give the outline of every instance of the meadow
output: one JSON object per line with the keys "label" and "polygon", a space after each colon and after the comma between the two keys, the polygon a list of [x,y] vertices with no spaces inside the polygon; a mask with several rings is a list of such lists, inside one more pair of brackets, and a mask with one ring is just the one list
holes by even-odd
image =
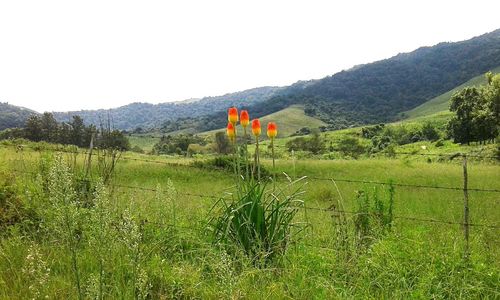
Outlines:
{"label": "meadow", "polygon": [[[257,264],[243,253],[230,251],[215,242],[208,225],[210,218],[219,212],[212,209],[220,198],[231,199],[235,197],[234,173],[223,170],[200,168],[192,163],[207,158],[158,157],[125,152],[119,160],[112,177],[101,189],[97,183],[90,196],[95,207],[74,207],[75,228],[79,235],[65,234],[64,226],[55,231],[57,217],[44,206],[57,210],[51,191],[59,191],[61,197],[75,186],[85,167],[85,155],[53,151],[55,147],[46,144],[26,143],[23,148],[4,143],[0,148],[0,175],[3,201],[19,201],[19,218],[2,229],[0,244],[0,298],[5,299],[46,298],[55,299],[82,298],[201,299],[238,298],[248,299],[429,298],[498,298],[500,279],[499,192],[469,190],[470,214],[470,255],[464,257],[463,216],[463,172],[461,160],[431,161],[410,155],[387,158],[321,160],[283,156],[276,160],[276,185],[284,189],[288,181],[307,176],[301,180],[303,205],[295,216],[294,224],[306,224],[303,231],[291,231],[290,243],[281,257],[263,265]],[[365,219],[369,233],[363,236],[363,243],[359,243],[360,204],[360,193],[387,205],[391,181],[394,192],[393,218],[389,228],[379,226],[375,219]],[[488,161],[470,160],[468,167],[470,189],[500,190],[499,164]],[[108,214],[109,222],[95,216],[96,207],[109,207],[102,216]],[[99,164],[96,159],[91,170],[93,183],[99,180]],[[65,181],[57,177],[65,169],[72,184],[61,190]],[[271,159],[262,159],[262,165],[272,171]],[[79,289],[75,283],[75,264],[78,271]]]}

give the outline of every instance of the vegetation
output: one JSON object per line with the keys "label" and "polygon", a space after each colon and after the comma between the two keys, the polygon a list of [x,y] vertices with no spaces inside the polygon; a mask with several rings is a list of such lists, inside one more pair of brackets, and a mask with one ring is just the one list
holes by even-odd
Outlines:
{"label": "vegetation", "polygon": [[[262,87],[217,97],[209,97],[174,103],[155,104],[135,103],[119,108],[111,110],[83,111],[55,114],[56,119],[60,121],[66,120],[68,115],[80,115],[90,124],[98,125],[101,118],[109,116],[117,129],[142,130],[160,129],[165,133],[177,132],[190,133],[197,133],[224,127],[225,108],[231,105],[238,105],[251,109],[256,117],[262,117],[285,109],[293,105],[301,105],[308,116],[324,121],[328,129],[339,129],[369,124],[385,123],[396,120],[401,114],[453,89],[474,77],[496,68],[500,65],[499,42],[500,29],[467,41],[453,43],[442,43],[432,47],[424,47],[410,53],[400,54],[391,58],[346,70],[319,80],[301,81],[287,87]],[[295,129],[291,134],[305,125]]]}
{"label": "vegetation", "polygon": [[[401,117],[407,119],[412,119],[420,117],[424,117],[437,114],[451,114],[449,110],[451,97],[456,93],[462,90],[467,87],[477,87],[481,85],[487,84],[487,79],[483,73],[452,89],[436,97],[429,100],[415,108],[411,110],[405,112],[401,114]],[[500,73],[500,66],[499,66],[492,69],[491,72],[496,73]]]}
{"label": "vegetation", "polygon": [[95,147],[103,149],[115,149],[123,151],[131,148],[128,140],[123,133],[117,130],[111,130],[109,123],[107,127],[102,126],[98,130],[94,125],[86,126],[82,118],[78,116],[73,116],[72,120],[68,123],[58,123],[50,112],[42,115],[31,115],[26,121],[24,128],[8,129],[0,132],[0,139],[24,138],[34,142],[42,141],[52,143],[57,143],[65,145],[73,145],[81,147],[90,147],[91,143]]}
{"label": "vegetation", "polygon": [[[3,132],[9,139],[0,143],[0,298],[159,299],[291,299],[437,298],[494,299],[499,297],[500,263],[500,238],[498,234],[500,175],[498,161],[490,158],[500,153],[499,144],[457,144],[447,139],[447,118],[412,119],[408,122],[376,125],[322,132],[326,124],[315,118],[304,118],[304,112],[324,116],[338,109],[332,106],[319,109],[307,105],[286,107],[302,112],[299,118],[277,123],[281,136],[272,125],[265,131],[253,120],[251,128],[239,128],[237,109],[206,126],[229,122],[225,134],[217,132],[214,139],[185,132],[162,137],[152,148],[159,156],[145,156],[139,143],[122,156],[127,147],[113,146],[127,143],[123,133],[101,128],[95,143],[110,150],[82,151],[73,145],[89,145],[89,134],[96,129],[76,116],[70,123],[57,123],[50,114],[29,118],[25,128]],[[468,136],[458,129],[453,136],[479,141],[498,127],[499,80],[489,75],[488,87],[467,89],[453,96],[452,108],[457,113],[450,128],[470,129]],[[474,54],[475,48],[464,42],[421,49],[413,54],[399,56],[385,63],[414,66],[416,76],[432,66],[417,60],[435,56],[442,60],[431,60],[439,69],[454,68],[454,59],[466,70],[485,67],[481,55],[470,63],[459,62],[462,49]],[[372,69],[360,67],[349,72],[361,71],[360,96],[366,83],[388,84],[384,66]],[[469,153],[468,199],[472,224],[464,224],[464,165],[457,153]],[[283,90],[279,101],[258,111],[272,110],[299,97]],[[317,81],[294,84],[294,93],[303,93]],[[348,126],[357,120],[337,118],[330,126]],[[397,84],[415,89],[418,97],[429,92],[410,85],[402,78]],[[326,105],[326,98],[308,98],[311,103]],[[331,96],[344,91],[339,88],[320,92]],[[338,110],[353,113],[339,99]],[[331,81],[350,83],[348,74]],[[464,239],[463,232],[465,226],[471,227],[469,240]],[[308,136],[288,137],[294,133],[301,134],[311,130]],[[380,79],[369,75],[370,71],[380,71]],[[450,75],[444,86],[461,76]],[[136,137],[145,135],[143,130],[136,130]],[[480,38],[488,46],[488,36]],[[14,137],[28,138],[34,141],[18,140]],[[248,126],[251,120],[247,119],[241,125]],[[418,83],[428,83],[428,77]]]}
{"label": "vegetation", "polygon": [[[285,88],[278,94],[258,104],[249,107],[257,118],[277,112],[295,104],[304,106],[306,115],[325,121],[329,130],[370,124],[385,123],[398,119],[401,113],[412,109],[452,89],[476,76],[492,70],[500,65],[500,29],[464,42],[450,43],[442,43],[432,47],[425,47],[384,60],[356,67],[319,80],[301,81]],[[206,116],[183,119],[181,123],[186,124],[181,128],[189,128],[188,124],[192,124],[195,131],[210,129],[224,128],[224,110]]]}
{"label": "vegetation", "polygon": [[325,149],[325,142],[318,131],[314,131],[310,138],[302,137],[298,137],[287,142],[286,145],[289,151],[295,151],[299,150],[304,151],[309,151],[314,154],[322,153]]}
{"label": "vegetation", "polygon": [[448,128],[451,135],[456,143],[487,142],[492,141],[498,136],[500,127],[500,74],[493,75],[492,73],[487,73],[488,85],[478,88],[474,87],[466,88],[452,96],[451,101],[450,110],[456,114],[448,122]]}
{"label": "vegetation", "polygon": [[[197,118],[212,112],[223,111],[228,107],[232,105],[251,105],[259,103],[268,99],[272,96],[280,92],[282,88],[276,87],[260,87],[239,92],[231,93],[225,95],[214,97],[205,97],[201,99],[191,99],[183,101],[162,103],[154,105],[149,103],[134,103],[114,109],[104,110],[87,110],[67,112],[60,112],[54,113],[55,118],[61,122],[67,120],[68,116],[78,115],[85,119],[87,125],[91,125],[99,126],[102,119],[109,118],[113,120],[113,127],[124,130],[143,132],[153,129],[163,128],[162,132],[170,132],[179,130],[181,128],[188,128],[192,127],[193,123],[185,123],[186,118]],[[211,127],[211,129],[218,128],[210,125],[210,120],[205,125]]]}
{"label": "vegetation", "polygon": [[195,145],[204,146],[208,143],[201,137],[195,135],[189,134],[180,134],[175,136],[170,135],[164,136],[160,139],[158,143],[154,145],[153,150],[153,154],[173,154],[186,155],[191,148],[192,153]]}
{"label": "vegetation", "polygon": [[[307,220],[301,212],[295,216],[294,222],[307,221],[310,225],[297,240],[290,243],[282,259],[264,266],[253,263],[246,255],[212,243],[212,236],[203,231],[208,218],[219,215],[209,211],[220,196],[229,202],[233,197],[219,191],[234,191],[234,178],[228,173],[182,165],[175,158],[162,159],[163,163],[176,163],[168,166],[141,161],[142,156],[128,152],[134,160],[120,160],[112,181],[103,190],[98,187],[98,174],[92,175],[92,204],[78,208],[81,225],[75,232],[78,239],[77,260],[83,297],[99,298],[101,285],[103,298],[183,298],[305,298],[315,297],[338,298],[415,298],[495,298],[500,266],[499,241],[494,228],[475,227],[472,232],[471,257],[467,263],[462,256],[462,226],[409,220],[400,218],[405,216],[462,222],[462,191],[412,188],[395,186],[393,193],[392,222],[389,213],[391,194],[389,189],[361,183],[337,182],[338,192],[333,182],[310,179],[301,198],[305,206],[328,208],[335,204],[336,211],[307,210]],[[0,147],[1,169],[14,175],[7,185],[23,206],[34,212],[10,224],[0,240],[0,297],[15,298],[19,295],[77,298],[78,294],[70,249],[61,237],[52,233],[57,227],[56,218],[49,217],[49,191],[44,188],[46,179],[49,185],[51,170],[62,168],[56,157],[37,142],[16,153],[15,147]],[[403,160],[379,158],[367,160],[297,160],[277,159],[276,172],[302,175],[388,182],[392,179],[399,183],[419,185],[460,186],[462,178],[462,164]],[[495,224],[499,217],[494,193],[470,192],[471,199],[475,199],[470,211],[475,224]],[[499,188],[498,165],[471,162],[470,188]],[[77,168],[69,167],[70,180],[75,187],[84,156],[77,156]],[[341,211],[364,212],[353,219],[349,215],[339,216]],[[278,186],[283,187],[287,182],[284,176],[278,176]],[[120,185],[153,189],[157,191],[125,188]],[[100,233],[107,237],[105,243],[99,243]],[[22,170],[41,174],[17,173],[12,170]],[[263,159],[262,163],[270,169],[271,161]],[[72,160],[71,156],[64,154],[66,163]],[[41,151],[33,151],[36,145],[40,146]],[[35,224],[44,224],[41,230]]]}

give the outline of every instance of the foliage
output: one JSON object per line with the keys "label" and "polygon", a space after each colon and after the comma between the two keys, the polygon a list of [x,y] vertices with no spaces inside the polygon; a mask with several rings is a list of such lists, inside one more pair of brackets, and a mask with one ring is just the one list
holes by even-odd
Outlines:
{"label": "foliage", "polygon": [[325,143],[324,139],[320,135],[319,131],[315,130],[310,137],[298,137],[294,139],[290,140],[285,144],[289,151],[309,151],[314,154],[318,154],[323,152],[325,148]]}
{"label": "foliage", "polygon": [[43,141],[51,143],[57,143],[65,145],[73,145],[81,147],[89,147],[92,139],[94,136],[93,146],[104,149],[116,149],[122,151],[130,149],[129,141],[122,132],[111,128],[109,124],[106,128],[101,124],[99,131],[94,125],[85,126],[82,118],[78,116],[73,116],[72,121],[68,123],[58,123],[52,113],[45,113],[42,115],[32,115],[27,118],[24,128],[6,130],[0,133],[0,139],[24,138],[36,142]]}
{"label": "foliage", "polygon": [[15,180],[13,176],[5,174],[0,174],[0,232],[5,232],[6,228],[22,221],[28,217],[28,211],[26,206],[19,195],[15,186]]}
{"label": "foliage", "polygon": [[177,135],[171,135],[163,136],[158,143],[154,145],[153,150],[153,154],[173,154],[186,155],[188,151],[189,146],[192,144],[206,145],[206,141],[202,137],[190,134],[181,134]]}
{"label": "foliage", "polygon": [[373,243],[374,240],[391,229],[393,221],[393,216],[395,191],[393,186],[389,184],[387,200],[380,199],[379,191],[375,188],[371,194],[366,190],[357,191],[357,202],[358,204],[356,214],[354,220],[355,235],[357,239],[358,246],[365,247]]}
{"label": "foliage", "polygon": [[230,202],[223,198],[216,204],[221,210],[210,222],[216,243],[224,245],[233,251],[241,248],[257,265],[261,264],[265,265],[284,254],[295,233],[291,230],[299,224],[294,224],[294,217],[303,205],[303,201],[299,199],[302,193],[301,188],[294,187],[301,180],[290,182],[287,188],[294,191],[290,194],[282,190],[266,191],[266,186],[258,182],[250,181],[243,182],[239,187],[234,199]]}
{"label": "foliage", "polygon": [[337,148],[337,150],[341,152],[342,154],[356,158],[357,158],[361,155],[366,152],[366,148],[360,143],[358,138],[349,136],[344,136],[339,142]]}
{"label": "foliage", "polygon": [[448,122],[448,129],[450,134],[456,143],[484,142],[491,141],[499,135],[500,121],[500,74],[494,75],[490,73],[487,74],[488,80],[488,84],[479,88],[473,87],[466,88],[452,96],[451,101],[450,110],[456,114]]}

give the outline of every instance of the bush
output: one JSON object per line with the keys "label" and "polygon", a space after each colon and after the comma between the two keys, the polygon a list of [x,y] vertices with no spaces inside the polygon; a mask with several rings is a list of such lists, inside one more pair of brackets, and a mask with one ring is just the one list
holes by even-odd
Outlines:
{"label": "bush", "polygon": [[337,148],[337,150],[346,155],[350,156],[354,158],[357,158],[362,154],[366,152],[366,148],[360,143],[358,138],[348,136],[344,136],[339,142]]}
{"label": "bush", "polygon": [[132,150],[130,151],[137,153],[143,154],[144,152],[144,150],[140,147],[137,145],[136,145],[130,149]]}
{"label": "bush", "polygon": [[289,151],[296,151],[300,150],[304,151],[308,151],[314,154],[318,154],[323,152],[325,148],[325,143],[319,132],[320,131],[315,130],[310,138],[303,137],[299,137],[289,141],[285,144]]}

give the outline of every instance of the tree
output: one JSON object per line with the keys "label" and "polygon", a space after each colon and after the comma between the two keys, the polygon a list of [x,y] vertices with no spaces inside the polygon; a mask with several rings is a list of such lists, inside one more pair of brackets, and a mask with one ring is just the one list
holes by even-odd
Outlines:
{"label": "tree", "polygon": [[473,87],[466,88],[452,96],[450,108],[455,114],[448,124],[448,129],[450,136],[454,138],[454,141],[458,143],[482,142],[492,141],[498,136],[500,124],[500,74],[494,75],[488,72],[486,75],[487,81],[487,85],[479,88]]}
{"label": "tree", "polygon": [[41,120],[42,130],[42,139],[45,141],[54,143],[57,142],[57,134],[58,124],[54,117],[53,117],[52,113],[45,112],[42,116]]}
{"label": "tree", "polygon": [[42,124],[41,119],[40,117],[36,115],[31,115],[27,120],[25,126],[25,137],[30,140],[33,141],[37,142],[42,140]]}
{"label": "tree", "polygon": [[78,146],[83,147],[83,146],[87,146],[89,145],[84,145],[84,140],[83,139],[85,126],[83,120],[80,116],[73,116],[70,124],[72,128],[71,133],[71,143]]}
{"label": "tree", "polygon": [[465,143],[469,144],[473,139],[473,114],[476,103],[477,103],[482,101],[480,91],[475,87],[468,87],[453,95],[451,99],[450,111],[455,112],[455,114],[450,120],[448,124],[448,129],[455,143]]}

